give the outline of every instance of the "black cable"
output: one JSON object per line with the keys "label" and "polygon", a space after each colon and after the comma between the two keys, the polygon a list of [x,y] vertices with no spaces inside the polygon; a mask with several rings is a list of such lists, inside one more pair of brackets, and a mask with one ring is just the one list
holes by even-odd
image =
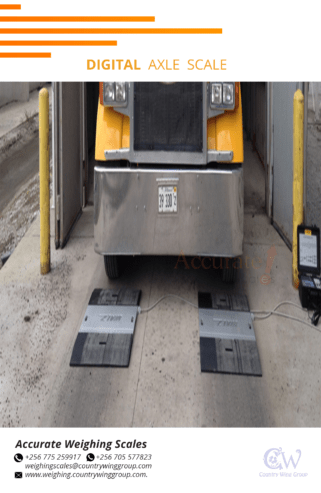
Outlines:
{"label": "black cable", "polygon": [[319,307],[313,314],[313,315],[311,319],[312,324],[315,326],[317,326],[321,315],[321,307]]}
{"label": "black cable", "polygon": [[320,306],[316,306],[315,303],[312,303],[312,307],[314,310],[312,317],[309,315],[309,311],[308,314],[309,318],[314,326],[317,326],[321,315],[321,304]]}

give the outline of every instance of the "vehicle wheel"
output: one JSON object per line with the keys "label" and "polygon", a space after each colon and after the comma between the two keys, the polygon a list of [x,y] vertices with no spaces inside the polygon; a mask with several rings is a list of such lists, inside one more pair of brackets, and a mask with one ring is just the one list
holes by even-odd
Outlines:
{"label": "vehicle wheel", "polygon": [[222,260],[222,264],[221,275],[223,282],[230,283],[234,283],[236,280],[237,270],[233,264],[235,260],[234,258],[223,258]]}
{"label": "vehicle wheel", "polygon": [[109,279],[116,279],[120,276],[119,261],[118,256],[114,255],[105,255],[104,258],[104,262],[106,274],[107,275]]}

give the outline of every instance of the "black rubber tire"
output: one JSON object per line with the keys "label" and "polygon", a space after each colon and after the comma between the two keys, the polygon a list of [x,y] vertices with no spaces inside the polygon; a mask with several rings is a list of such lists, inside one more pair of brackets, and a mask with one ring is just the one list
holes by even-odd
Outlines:
{"label": "black rubber tire", "polygon": [[236,260],[233,258],[223,258],[222,261],[221,277],[224,283],[225,282],[231,284],[235,282],[237,274],[237,270],[233,264]]}
{"label": "black rubber tire", "polygon": [[108,278],[112,280],[115,279],[119,278],[120,275],[119,260],[118,256],[114,255],[105,255],[104,258],[104,262],[106,274]]}

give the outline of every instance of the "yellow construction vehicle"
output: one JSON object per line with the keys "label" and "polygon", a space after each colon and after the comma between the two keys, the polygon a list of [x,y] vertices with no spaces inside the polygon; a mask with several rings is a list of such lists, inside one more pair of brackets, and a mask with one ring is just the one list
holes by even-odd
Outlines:
{"label": "yellow construction vehicle", "polygon": [[111,279],[119,276],[119,257],[126,255],[178,255],[223,258],[222,267],[223,280],[234,281],[236,269],[232,268],[233,259],[242,254],[243,232],[243,133],[240,82],[101,82],[97,121],[95,159],[100,162],[95,167],[94,203],[95,209],[95,251],[104,255],[106,272]]}

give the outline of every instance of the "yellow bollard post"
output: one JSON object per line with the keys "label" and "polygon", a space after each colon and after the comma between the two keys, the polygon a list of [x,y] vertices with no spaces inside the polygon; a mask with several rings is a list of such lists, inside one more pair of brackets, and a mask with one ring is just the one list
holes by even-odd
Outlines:
{"label": "yellow bollard post", "polygon": [[297,226],[303,223],[303,189],[304,173],[303,169],[304,157],[304,96],[299,88],[294,94],[293,107],[293,237],[292,260],[292,279],[293,285],[297,290],[299,286],[297,254]]}
{"label": "yellow bollard post", "polygon": [[50,270],[50,181],[49,158],[49,94],[47,88],[42,88],[39,94],[39,170],[40,192],[40,271],[42,275],[47,274]]}

